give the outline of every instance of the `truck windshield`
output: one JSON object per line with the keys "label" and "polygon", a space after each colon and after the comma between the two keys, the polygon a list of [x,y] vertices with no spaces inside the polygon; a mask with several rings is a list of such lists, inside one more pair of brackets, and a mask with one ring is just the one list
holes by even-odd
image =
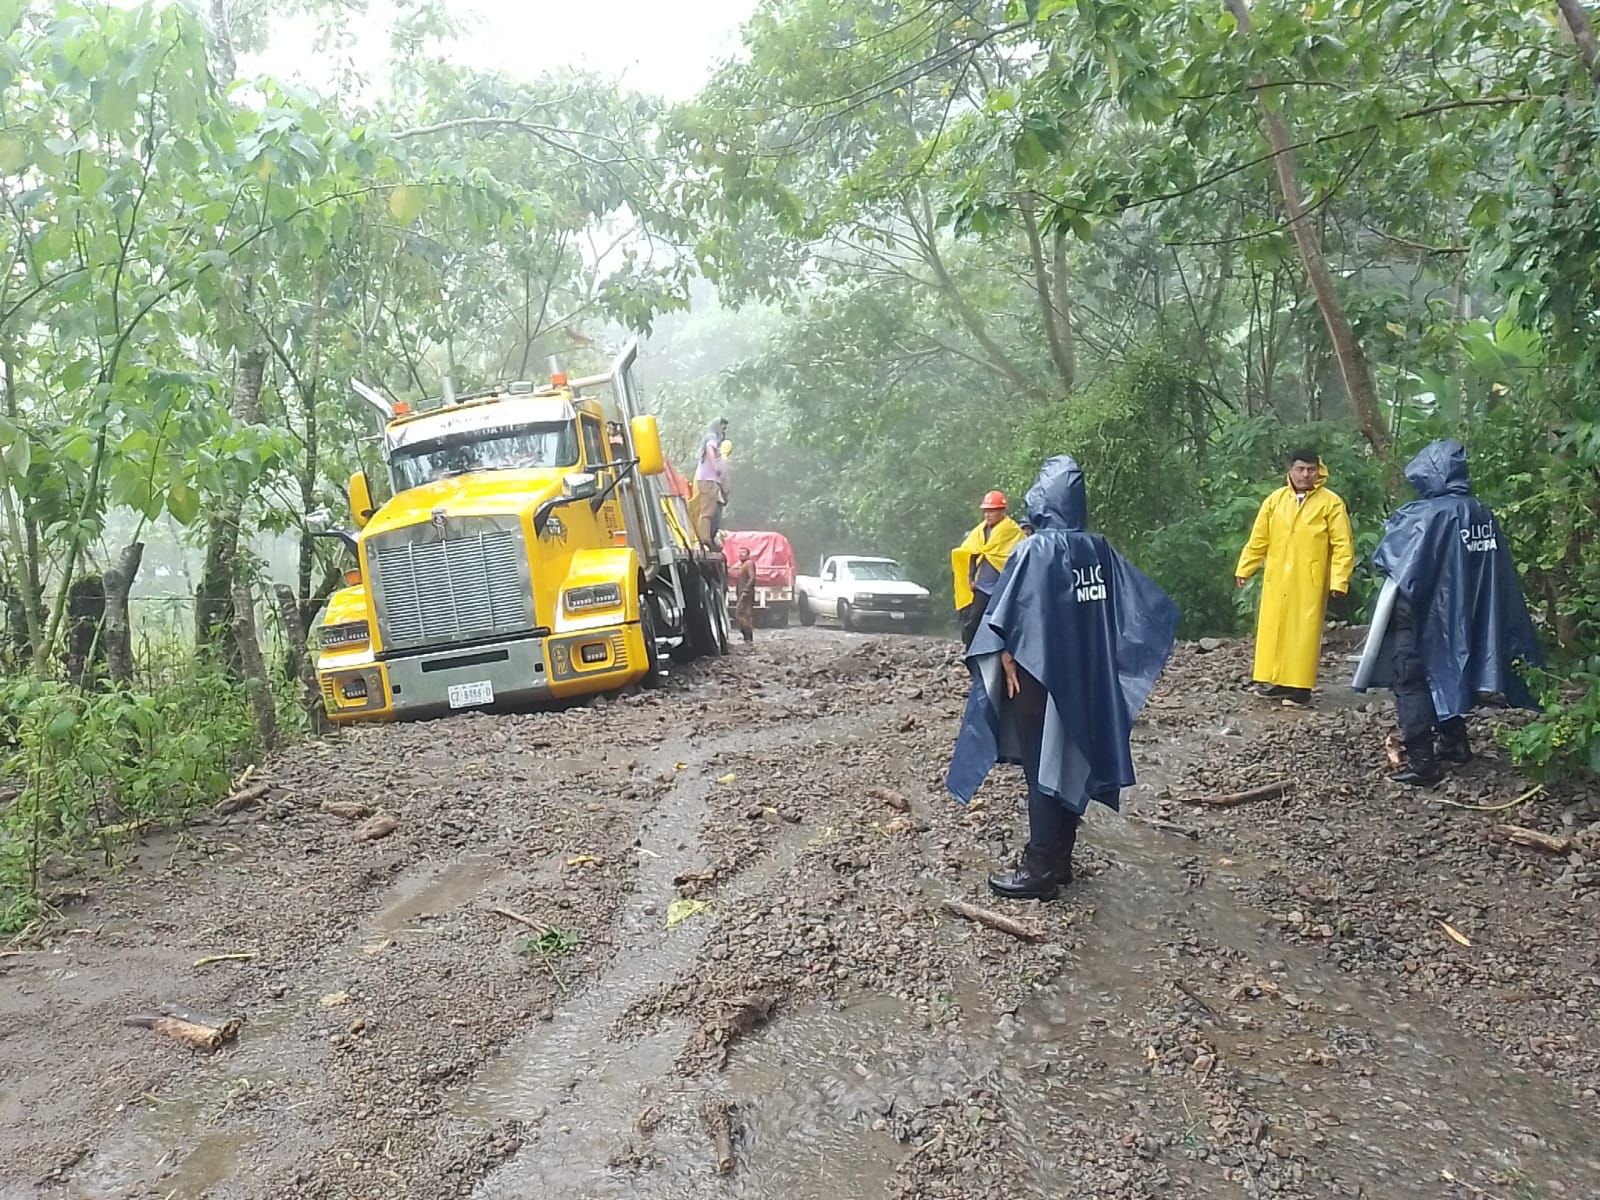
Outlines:
{"label": "truck windshield", "polygon": [[905,577],[899,564],[891,561],[869,561],[855,560],[850,563],[851,576],[856,580],[867,581],[903,581]]}
{"label": "truck windshield", "polygon": [[578,463],[578,440],[571,422],[472,430],[418,443],[393,452],[390,464],[396,492],[441,479],[477,471],[514,470],[571,467]]}

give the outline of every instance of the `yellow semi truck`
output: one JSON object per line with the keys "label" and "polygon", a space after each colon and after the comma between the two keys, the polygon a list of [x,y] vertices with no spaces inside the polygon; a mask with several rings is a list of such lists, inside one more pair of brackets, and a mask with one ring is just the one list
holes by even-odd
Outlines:
{"label": "yellow semi truck", "polygon": [[695,544],[684,498],[670,480],[655,418],[644,412],[633,374],[638,348],[632,341],[604,374],[570,381],[554,362],[547,386],[519,381],[413,412],[353,380],[355,391],[383,416],[382,447],[393,497],[375,508],[365,473],[353,474],[348,490],[354,529],[321,531],[342,539],[356,554],[358,568],[328,602],[318,633],[317,676],[325,708],[333,721],[409,719],[504,704],[527,704],[661,682],[664,661],[728,653],[724,560]]}

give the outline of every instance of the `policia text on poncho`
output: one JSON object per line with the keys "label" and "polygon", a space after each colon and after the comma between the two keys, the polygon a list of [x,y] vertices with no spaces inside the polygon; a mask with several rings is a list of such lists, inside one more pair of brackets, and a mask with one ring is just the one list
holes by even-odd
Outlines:
{"label": "policia text on poncho", "polygon": [[1302,499],[1290,483],[1272,493],[1262,505],[1234,572],[1241,581],[1261,570],[1263,578],[1253,676],[1260,683],[1306,692],[1315,685],[1328,594],[1347,592],[1354,565],[1354,545],[1344,501],[1326,487],[1327,469],[1319,465],[1315,484]]}
{"label": "policia text on poncho", "polygon": [[[1011,555],[966,659],[973,681],[947,780],[948,789],[963,802],[970,800],[996,761],[1022,765],[1029,778],[1031,815],[1043,801],[1072,816],[1072,828],[1092,796],[1115,806],[1118,789],[1135,781],[1128,741],[1131,727],[1171,652],[1179,615],[1177,605],[1098,534],[1085,532],[1086,496],[1083,476],[1073,458],[1062,456],[1047,460],[1025,503],[1033,535],[1022,540]],[[1038,712],[1029,713],[1024,694],[1009,700],[1000,659],[1007,652],[1038,692]],[[1032,840],[1039,838],[1038,820],[1030,819]]]}
{"label": "policia text on poncho", "polygon": [[1391,517],[1372,561],[1385,580],[1353,686],[1360,692],[1372,687],[1392,687],[1411,765],[1426,765],[1435,755],[1435,732],[1459,752],[1465,750],[1460,719],[1485,697],[1502,697],[1513,705],[1530,706],[1531,698],[1515,667],[1518,662],[1540,663],[1540,650],[1505,538],[1491,510],[1472,496],[1465,449],[1457,440],[1431,442],[1409,462],[1405,474],[1420,498],[1399,508]]}

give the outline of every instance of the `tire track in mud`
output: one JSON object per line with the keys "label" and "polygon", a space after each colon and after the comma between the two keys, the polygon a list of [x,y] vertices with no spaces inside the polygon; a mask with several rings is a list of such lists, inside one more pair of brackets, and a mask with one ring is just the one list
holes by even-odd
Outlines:
{"label": "tire track in mud", "polygon": [[[540,1124],[516,1158],[494,1171],[473,1194],[483,1200],[508,1200],[538,1190],[560,1194],[604,1195],[595,1189],[617,1184],[609,1169],[618,1144],[628,1134],[646,1091],[669,1075],[692,1026],[678,1018],[634,1038],[618,1031],[622,1018],[653,991],[670,985],[693,966],[712,929],[708,914],[664,930],[666,903],[677,895],[674,878],[712,866],[700,835],[719,784],[711,772],[726,754],[759,755],[763,752],[869,739],[903,718],[905,705],[879,706],[870,722],[829,715],[756,732],[665,744],[654,756],[652,767],[676,770],[680,777],[643,820],[636,843],[635,900],[620,917],[618,945],[610,969],[556,1009],[551,1021],[506,1047],[453,1102],[453,1111],[476,1120],[512,1119]],[[812,833],[801,824],[791,824],[759,859],[738,873],[719,893],[714,905],[731,911],[770,886],[792,866],[800,846]]]}

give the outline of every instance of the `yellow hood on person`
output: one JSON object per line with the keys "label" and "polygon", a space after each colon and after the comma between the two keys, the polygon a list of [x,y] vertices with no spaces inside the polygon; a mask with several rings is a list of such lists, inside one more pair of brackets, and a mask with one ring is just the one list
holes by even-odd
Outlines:
{"label": "yellow hood on person", "polygon": [[1261,569],[1263,577],[1253,675],[1258,682],[1308,690],[1315,685],[1328,594],[1347,592],[1354,565],[1354,544],[1344,501],[1325,486],[1328,475],[1325,465],[1319,467],[1316,482],[1301,501],[1291,483],[1275,491],[1263,502],[1234,573],[1242,581]]}
{"label": "yellow hood on person", "polygon": [[984,534],[986,523],[981,522],[971,530],[951,555],[954,584],[955,609],[959,612],[972,603],[974,598],[970,580],[973,563],[978,559],[985,559],[997,571],[1003,571],[1010,555],[1023,536],[1022,528],[1011,517],[1005,517],[993,526],[986,541]]}

